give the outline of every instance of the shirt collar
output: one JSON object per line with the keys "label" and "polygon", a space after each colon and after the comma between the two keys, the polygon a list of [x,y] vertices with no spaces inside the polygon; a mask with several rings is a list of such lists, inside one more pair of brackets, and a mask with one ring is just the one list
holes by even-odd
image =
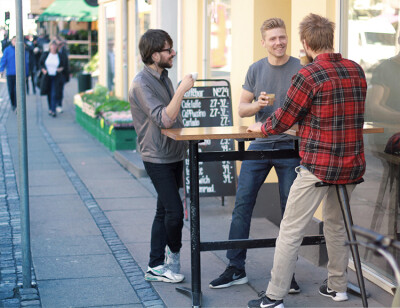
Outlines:
{"label": "shirt collar", "polygon": [[168,71],[165,69],[163,70],[161,74],[160,74],[156,71],[149,67],[150,66],[145,65],[144,68],[144,70],[148,72],[153,76],[158,79],[160,79],[162,75],[164,78],[168,77]]}
{"label": "shirt collar", "polygon": [[341,54],[339,53],[322,53],[324,54],[320,54],[316,57],[315,58],[313,62],[318,61],[328,61],[333,62],[340,61],[343,59]]}

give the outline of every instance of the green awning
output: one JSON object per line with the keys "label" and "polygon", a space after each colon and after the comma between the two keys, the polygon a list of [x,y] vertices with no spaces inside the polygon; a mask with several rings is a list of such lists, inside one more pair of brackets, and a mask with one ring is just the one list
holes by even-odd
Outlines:
{"label": "green awning", "polygon": [[38,21],[70,21],[89,22],[94,21],[98,19],[98,7],[89,6],[84,0],[55,0],[39,17]]}

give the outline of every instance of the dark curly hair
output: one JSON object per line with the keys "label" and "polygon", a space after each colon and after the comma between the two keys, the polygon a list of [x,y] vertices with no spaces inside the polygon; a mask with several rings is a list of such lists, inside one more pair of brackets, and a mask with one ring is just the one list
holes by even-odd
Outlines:
{"label": "dark curly hair", "polygon": [[155,52],[161,51],[164,47],[166,41],[172,48],[173,46],[173,42],[171,38],[167,32],[163,30],[159,29],[149,29],[144,33],[139,42],[139,48],[142,60],[144,64],[149,65],[155,63],[152,59],[152,54]]}

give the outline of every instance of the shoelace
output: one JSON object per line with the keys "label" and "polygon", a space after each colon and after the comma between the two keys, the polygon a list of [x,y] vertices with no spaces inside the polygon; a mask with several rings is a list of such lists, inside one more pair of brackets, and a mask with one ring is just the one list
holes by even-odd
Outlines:
{"label": "shoelace", "polygon": [[258,297],[261,297],[259,298],[266,296],[266,292],[264,291],[262,291],[258,293]]}

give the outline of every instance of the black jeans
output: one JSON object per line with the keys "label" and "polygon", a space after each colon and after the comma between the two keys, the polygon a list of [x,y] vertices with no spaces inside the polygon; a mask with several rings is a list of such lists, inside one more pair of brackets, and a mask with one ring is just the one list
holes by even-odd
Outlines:
{"label": "black jeans", "polygon": [[13,110],[17,107],[16,90],[16,75],[7,75],[7,82],[8,90],[12,108],[13,108]]}
{"label": "black jeans", "polygon": [[36,94],[36,84],[35,80],[36,76],[36,72],[32,71],[31,70],[28,76],[26,76],[26,86],[27,94],[29,94],[30,87],[29,86],[29,77],[31,77],[31,78],[33,93]]}
{"label": "black jeans", "polygon": [[175,163],[160,164],[144,162],[145,168],[157,192],[157,207],[151,231],[151,246],[149,266],[155,267],[164,263],[166,245],[168,245],[171,251],[175,253],[180,251],[182,244],[182,236],[183,218],[184,218],[182,201],[179,192],[179,187],[181,186],[183,173],[183,160]]}

